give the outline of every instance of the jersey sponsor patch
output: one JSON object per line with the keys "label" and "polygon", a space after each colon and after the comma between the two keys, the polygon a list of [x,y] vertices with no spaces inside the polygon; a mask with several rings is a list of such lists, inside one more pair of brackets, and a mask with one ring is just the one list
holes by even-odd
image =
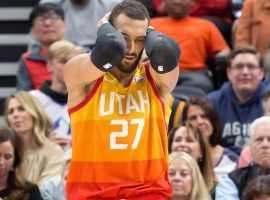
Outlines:
{"label": "jersey sponsor patch", "polygon": [[141,82],[145,80],[145,77],[143,76],[135,76],[133,79],[134,82]]}

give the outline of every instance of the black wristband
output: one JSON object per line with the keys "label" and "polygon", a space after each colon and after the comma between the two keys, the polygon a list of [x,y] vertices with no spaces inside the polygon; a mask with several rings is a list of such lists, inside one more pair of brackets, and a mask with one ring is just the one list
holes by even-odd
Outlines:
{"label": "black wristband", "polygon": [[149,30],[147,34],[145,45],[145,47],[146,53],[150,60],[152,66],[154,70],[161,74],[166,73],[171,71],[175,68],[177,67],[179,58],[180,56],[180,50],[179,46],[177,42],[171,38],[159,32],[153,30]]}

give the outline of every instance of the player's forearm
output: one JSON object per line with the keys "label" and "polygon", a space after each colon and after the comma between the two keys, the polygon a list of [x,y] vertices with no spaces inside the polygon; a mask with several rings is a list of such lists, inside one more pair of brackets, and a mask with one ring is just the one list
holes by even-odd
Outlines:
{"label": "player's forearm", "polygon": [[157,73],[164,74],[169,72],[173,70],[177,67],[178,67],[178,61],[181,53],[180,48],[177,42],[171,38],[161,33],[154,30],[149,30],[146,37],[145,46],[146,53],[149,58],[152,67]]}
{"label": "player's forearm", "polygon": [[178,80],[179,72],[178,62],[181,53],[180,48],[177,42],[171,38],[163,34],[153,30],[150,30],[147,35],[145,46],[146,53],[149,58],[151,65],[152,69],[154,69],[150,71],[154,79],[160,90],[164,91],[168,94],[174,88]]}

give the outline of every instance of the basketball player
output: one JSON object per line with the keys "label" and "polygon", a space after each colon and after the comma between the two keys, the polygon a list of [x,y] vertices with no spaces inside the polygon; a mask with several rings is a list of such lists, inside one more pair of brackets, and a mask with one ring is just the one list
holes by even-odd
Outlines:
{"label": "basketball player", "polygon": [[[64,69],[64,76],[68,91],[68,102],[71,125],[73,154],[67,184],[67,195],[69,200],[99,199],[146,200],[164,200],[173,193],[168,180],[167,126],[170,112],[169,101],[169,95],[175,86],[179,76],[178,65],[178,59],[180,55],[180,49],[176,42],[167,36],[153,30],[149,30],[149,15],[145,7],[137,1],[124,0],[115,7],[112,11],[99,21],[96,45],[90,54],[79,55],[67,63]],[[144,47],[150,60],[146,63],[139,63]]]}

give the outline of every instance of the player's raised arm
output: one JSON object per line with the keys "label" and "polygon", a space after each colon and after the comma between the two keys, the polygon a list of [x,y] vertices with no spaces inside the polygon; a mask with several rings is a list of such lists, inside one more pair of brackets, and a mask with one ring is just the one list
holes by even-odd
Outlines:
{"label": "player's raised arm", "polygon": [[66,65],[64,69],[64,77],[66,85],[68,90],[69,96],[69,106],[73,106],[81,102],[85,98],[89,91],[85,91],[86,86],[91,86],[97,79],[103,75],[103,73],[109,71],[113,67],[120,63],[124,56],[126,49],[126,43],[122,34],[115,29],[108,21],[109,13],[100,20],[98,24],[98,28],[96,44],[91,53],[80,55],[69,61]]}

